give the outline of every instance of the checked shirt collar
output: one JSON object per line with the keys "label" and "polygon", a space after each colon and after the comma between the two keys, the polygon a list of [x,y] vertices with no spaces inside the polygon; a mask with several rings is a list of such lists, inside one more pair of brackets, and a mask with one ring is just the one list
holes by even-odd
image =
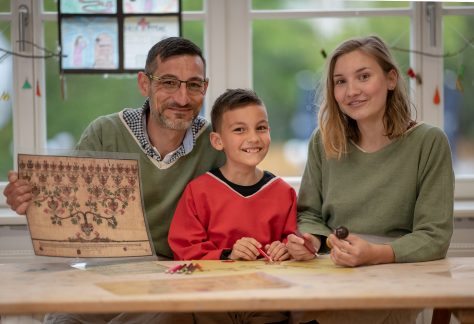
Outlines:
{"label": "checked shirt collar", "polygon": [[197,135],[202,128],[206,125],[206,119],[198,115],[193,121],[191,126],[187,131],[182,144],[174,151],[162,158],[157,150],[151,145],[146,129],[146,117],[150,108],[148,98],[141,108],[135,109],[128,108],[123,111],[123,118],[135,137],[136,137],[141,147],[148,156],[154,160],[161,161],[167,164],[170,164],[176,161],[181,157],[190,153],[196,143]]}

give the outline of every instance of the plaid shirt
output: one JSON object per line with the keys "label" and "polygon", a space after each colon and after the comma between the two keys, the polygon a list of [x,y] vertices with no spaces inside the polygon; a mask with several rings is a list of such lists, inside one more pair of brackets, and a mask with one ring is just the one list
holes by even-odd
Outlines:
{"label": "plaid shirt", "polygon": [[147,99],[141,108],[136,109],[128,108],[123,110],[123,118],[133,134],[137,139],[145,153],[154,160],[161,161],[167,164],[171,164],[178,160],[181,157],[186,155],[191,152],[196,142],[197,135],[201,129],[205,126],[207,122],[205,118],[198,116],[194,119],[191,126],[187,131],[182,144],[173,152],[168,155],[164,158],[161,157],[159,153],[150,142],[146,129],[146,116],[150,108],[149,103],[149,99]]}

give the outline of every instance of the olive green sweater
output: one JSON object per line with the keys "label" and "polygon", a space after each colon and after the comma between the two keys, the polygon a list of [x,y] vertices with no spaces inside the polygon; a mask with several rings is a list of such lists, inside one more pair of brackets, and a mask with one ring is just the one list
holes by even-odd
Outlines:
{"label": "olive green sweater", "polygon": [[326,236],[336,227],[343,225],[354,233],[382,236],[393,238],[390,244],[394,250],[396,262],[413,262],[433,260],[445,257],[453,230],[453,212],[454,178],[450,149],[446,136],[439,128],[424,124],[420,124],[375,153],[366,153],[351,143],[349,147],[349,153],[340,160],[325,158],[319,131],[315,132],[310,140],[307,164],[303,176],[298,199],[298,226],[301,231]]}
{"label": "olive green sweater", "polygon": [[75,149],[85,151],[135,153],[139,157],[142,191],[146,217],[157,255],[167,258],[172,259],[173,255],[167,240],[170,223],[178,201],[185,187],[189,181],[211,169],[221,166],[225,160],[222,153],[212,148],[209,141],[210,125],[204,126],[197,136],[195,145],[190,153],[180,158],[172,164],[166,165],[147,156],[121,117],[121,113],[116,113],[100,117],[91,123],[82,135]]}

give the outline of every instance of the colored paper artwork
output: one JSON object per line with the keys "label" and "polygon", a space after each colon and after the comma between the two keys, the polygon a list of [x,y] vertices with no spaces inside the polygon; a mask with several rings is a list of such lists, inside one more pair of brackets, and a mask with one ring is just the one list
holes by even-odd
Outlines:
{"label": "colored paper artwork", "polygon": [[150,280],[141,280],[117,282],[104,282],[96,284],[100,287],[116,295],[136,295],[155,294],[184,293],[214,291],[229,291],[242,290],[287,288],[291,286],[290,283],[276,277],[260,272],[255,273],[250,273],[222,276],[202,277],[197,280],[191,277],[173,280],[164,279]]}

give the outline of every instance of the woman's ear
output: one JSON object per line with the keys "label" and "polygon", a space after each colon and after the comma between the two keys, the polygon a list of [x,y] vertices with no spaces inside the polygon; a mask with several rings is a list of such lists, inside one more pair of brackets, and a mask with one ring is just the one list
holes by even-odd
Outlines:
{"label": "woman's ear", "polygon": [[398,74],[395,69],[393,69],[389,71],[387,75],[388,86],[388,90],[394,90],[397,85],[398,81]]}
{"label": "woman's ear", "polygon": [[223,150],[224,148],[221,138],[219,133],[215,132],[211,132],[210,135],[210,141],[212,146],[217,150]]}

